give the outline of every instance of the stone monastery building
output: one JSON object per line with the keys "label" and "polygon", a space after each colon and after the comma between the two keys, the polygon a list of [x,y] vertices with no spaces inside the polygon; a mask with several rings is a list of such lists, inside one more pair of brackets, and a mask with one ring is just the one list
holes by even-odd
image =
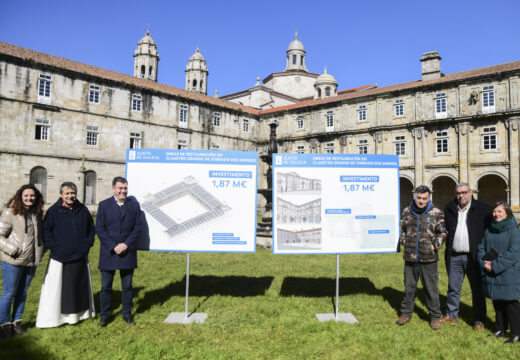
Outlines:
{"label": "stone monastery building", "polygon": [[[159,52],[148,30],[134,52],[134,77],[0,42],[0,167],[3,173],[0,183],[3,204],[21,184],[31,182],[41,189],[48,204],[57,200],[60,183],[71,180],[78,184],[79,198],[95,211],[97,202],[111,195],[111,181],[114,176],[124,174],[126,148],[151,148],[245,150],[267,154],[271,121],[278,123],[277,134],[278,148],[281,153],[399,154],[401,205],[409,204],[414,186],[425,184],[433,188],[433,202],[440,207],[453,198],[455,184],[462,181],[469,183],[478,198],[489,203],[498,200],[509,200],[516,214],[520,215],[520,161],[519,152],[520,92],[520,61],[449,74],[441,74],[441,57],[435,51],[424,54],[418,63],[418,80],[382,87],[367,85],[341,91],[335,78],[325,70],[323,74],[310,73],[306,66],[306,52],[296,33],[286,52],[287,64],[285,70],[272,73],[251,88],[218,98],[207,96],[208,66],[199,48],[189,59],[186,69],[185,90],[158,83]],[[266,188],[266,164],[259,160],[259,188]]]}

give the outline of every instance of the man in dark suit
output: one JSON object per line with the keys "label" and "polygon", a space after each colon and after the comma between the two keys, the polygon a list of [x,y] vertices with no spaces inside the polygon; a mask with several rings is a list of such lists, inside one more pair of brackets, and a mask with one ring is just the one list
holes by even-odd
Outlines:
{"label": "man in dark suit", "polygon": [[489,206],[481,201],[474,199],[472,191],[467,183],[459,183],[456,187],[456,196],[455,200],[447,204],[444,210],[446,224],[448,233],[445,256],[445,261],[449,282],[447,296],[447,312],[440,322],[456,323],[459,309],[461,289],[465,274],[468,278],[472,293],[472,302],[474,321],[474,331],[483,329],[486,316],[486,303],[482,290],[480,270],[477,258],[478,246],[482,239],[486,228],[489,223]]}
{"label": "man in dark suit", "polygon": [[124,321],[131,325],[135,325],[131,312],[133,295],[132,280],[134,270],[137,266],[137,241],[141,234],[141,210],[138,201],[132,196],[128,197],[128,181],[122,177],[114,177],[112,184],[114,196],[100,202],[98,209],[96,224],[96,232],[101,242],[99,264],[102,282],[100,296],[100,305],[101,327],[105,327],[108,323],[111,312],[111,301],[112,285],[115,271],[119,269],[122,288],[122,314]]}

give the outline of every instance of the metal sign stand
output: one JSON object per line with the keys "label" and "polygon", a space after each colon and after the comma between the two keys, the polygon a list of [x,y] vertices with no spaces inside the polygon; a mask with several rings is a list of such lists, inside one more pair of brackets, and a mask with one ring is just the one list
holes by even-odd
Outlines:
{"label": "metal sign stand", "polygon": [[166,323],[176,323],[187,324],[195,322],[200,323],[204,323],[207,317],[207,313],[188,313],[189,301],[189,285],[190,263],[190,252],[188,252],[187,255],[186,285],[185,306],[185,313],[174,312],[170,313],[164,321]]}
{"label": "metal sign stand", "polygon": [[336,294],[335,309],[335,313],[316,314],[318,321],[323,322],[333,320],[337,322],[358,323],[357,319],[350,313],[338,313],[339,303],[339,254],[336,254]]}

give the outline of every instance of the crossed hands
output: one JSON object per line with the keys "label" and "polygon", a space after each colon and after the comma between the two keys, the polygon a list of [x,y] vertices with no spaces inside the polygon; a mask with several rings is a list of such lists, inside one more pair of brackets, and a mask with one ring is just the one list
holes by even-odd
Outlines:
{"label": "crossed hands", "polygon": [[113,249],[115,253],[119,255],[125,252],[128,248],[128,246],[124,243],[120,243]]}

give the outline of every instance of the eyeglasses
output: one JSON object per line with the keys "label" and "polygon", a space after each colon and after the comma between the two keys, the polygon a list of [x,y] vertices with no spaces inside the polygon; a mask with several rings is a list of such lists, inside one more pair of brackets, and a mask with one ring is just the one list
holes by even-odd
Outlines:
{"label": "eyeglasses", "polygon": [[458,197],[459,196],[465,196],[470,192],[468,191],[464,191],[460,192],[456,192],[456,196]]}

